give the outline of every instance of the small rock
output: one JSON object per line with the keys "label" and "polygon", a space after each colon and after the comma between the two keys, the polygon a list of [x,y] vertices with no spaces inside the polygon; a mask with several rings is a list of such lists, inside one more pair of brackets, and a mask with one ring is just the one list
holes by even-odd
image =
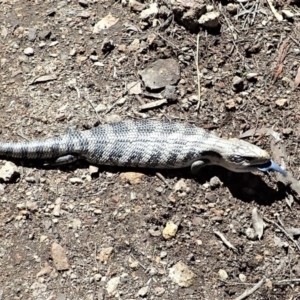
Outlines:
{"label": "small rock", "polygon": [[236,106],[234,99],[230,99],[230,100],[225,101],[225,105],[227,109],[231,110],[235,108]]}
{"label": "small rock", "polygon": [[160,256],[160,258],[163,258],[167,257],[167,252],[165,251],[161,251]]}
{"label": "small rock", "polygon": [[245,281],[246,283],[246,276],[243,274],[239,274],[239,277],[240,281],[244,283]]}
{"label": "small rock", "polygon": [[33,177],[26,177],[24,178],[26,182],[31,183],[35,183],[36,181],[37,180]]}
{"label": "small rock", "polygon": [[180,191],[186,191],[187,189],[187,185],[185,181],[183,180],[185,179],[179,179],[181,180],[177,181],[173,188],[173,190],[177,192]]}
{"label": "small rock", "polygon": [[73,229],[80,229],[81,227],[81,223],[82,223],[80,219],[73,219],[72,226]]}
{"label": "small rock", "polygon": [[143,20],[147,20],[148,19],[152,16],[156,16],[159,10],[158,8],[158,4],[156,3],[152,3],[148,5],[150,6],[149,7],[148,9],[144,9],[140,14],[140,18]]}
{"label": "small rock", "polygon": [[166,239],[170,239],[176,235],[178,229],[178,225],[177,225],[172,221],[168,221],[165,228],[163,230],[163,237]]}
{"label": "small rock", "polygon": [[94,212],[95,215],[99,215],[102,214],[102,210],[100,209],[95,209]]}
{"label": "small rock", "polygon": [[96,112],[103,112],[107,110],[107,106],[101,103],[99,104],[98,104],[96,108],[95,107]]}
{"label": "small rock", "polygon": [[24,49],[24,54],[28,56],[33,56],[34,54],[34,49],[30,47],[28,47]]}
{"label": "small rock", "polygon": [[36,202],[34,201],[27,201],[26,203],[26,207],[29,211],[34,212],[36,212],[38,210],[38,206]]}
{"label": "small rock", "polygon": [[94,175],[98,173],[99,171],[99,167],[91,165],[89,167],[89,171],[90,175]]}
{"label": "small rock", "polygon": [[47,240],[48,238],[49,237],[45,235],[41,235],[40,237],[40,241],[41,243]]}
{"label": "small rock", "polygon": [[61,246],[55,242],[51,244],[51,253],[54,264],[56,269],[59,271],[69,270],[70,267],[67,256],[66,255],[66,250]]}
{"label": "small rock", "polygon": [[250,227],[246,229],[245,234],[246,235],[248,239],[252,240],[256,240],[257,239],[257,235],[253,228],[250,228]]}
{"label": "small rock", "polygon": [[150,229],[148,231],[151,236],[156,237],[160,236],[161,235],[161,231],[160,230]]}
{"label": "small rock", "polygon": [[213,29],[218,27],[219,23],[219,19],[220,13],[215,11],[211,11],[213,12],[209,12],[201,16],[198,22],[199,22],[199,24],[207,28]]}
{"label": "small rock", "polygon": [[136,38],[136,40],[135,38],[127,48],[129,52],[134,52],[134,53],[138,51],[140,47],[140,40]]}
{"label": "small rock", "polygon": [[247,73],[246,77],[248,80],[255,79],[257,78],[258,74],[259,73],[253,73],[255,72],[251,73]]}
{"label": "small rock", "polygon": [[282,98],[281,99],[277,99],[275,102],[277,106],[282,107],[286,106],[288,102],[288,99]]}
{"label": "small rock", "polygon": [[53,215],[57,217],[60,216],[61,207],[62,201],[62,199],[58,197],[55,202],[55,204],[54,208],[52,212],[52,216]]}
{"label": "small rock", "polygon": [[48,275],[52,272],[53,268],[47,263],[45,263],[45,266],[38,272],[36,276],[39,277],[46,275]]}
{"label": "small rock", "polygon": [[93,62],[98,61],[98,59],[99,59],[97,55],[91,55],[90,58]]}
{"label": "small rock", "polygon": [[108,261],[109,257],[110,258],[114,248],[112,247],[105,247],[107,248],[102,248],[98,256],[97,257],[101,262]]}
{"label": "small rock", "polygon": [[74,184],[82,184],[83,182],[83,180],[79,178],[75,177],[76,178],[70,178],[69,181]]}
{"label": "small rock", "polygon": [[196,275],[196,274],[191,271],[188,266],[181,261],[180,261],[172,267],[169,271],[169,276],[173,282],[177,284],[182,287],[190,287],[194,282]]}
{"label": "small rock", "polygon": [[234,91],[239,92],[243,90],[244,88],[244,83],[242,78],[238,76],[235,76],[233,79],[232,83]]}
{"label": "small rock", "polygon": [[95,274],[94,276],[94,280],[97,282],[101,280],[102,276],[101,274]]}
{"label": "small rock", "polygon": [[0,180],[2,180],[5,182],[10,182],[16,178],[20,176],[20,175],[19,171],[17,167],[14,163],[10,162],[6,162],[0,169]]}
{"label": "small rock", "polygon": [[218,177],[216,176],[215,176],[211,178],[209,183],[212,190],[213,189],[220,187],[222,183]]}
{"label": "small rock", "polygon": [[110,14],[103,18],[97,23],[95,24],[93,29],[93,33],[96,34],[100,33],[102,30],[106,30],[115,25],[119,20],[120,19],[116,18]]}
{"label": "small rock", "polygon": [[120,282],[120,277],[115,277],[111,278],[107,283],[106,286],[106,290],[109,296],[113,296],[115,293]]}
{"label": "small rock", "polygon": [[126,173],[121,173],[120,176],[121,181],[125,182],[129,182],[131,185],[135,185],[140,183],[142,181],[142,177],[145,175],[143,173],[131,172],[124,172]]}
{"label": "small rock", "polygon": [[293,133],[293,129],[291,128],[284,128],[282,132],[284,136],[285,134],[286,136],[292,134]]}
{"label": "small rock", "polygon": [[176,85],[180,79],[180,66],[176,60],[169,58],[171,59],[161,59],[157,60],[149,65],[143,70],[138,72],[144,82],[146,87],[152,90],[161,89],[169,85]]}
{"label": "small rock", "polygon": [[39,37],[41,40],[45,40],[50,38],[52,33],[52,32],[48,30],[44,30],[40,32],[39,33]]}
{"label": "small rock", "polygon": [[144,297],[143,298],[147,296],[149,288],[148,286],[144,286],[146,287],[142,287],[138,292],[138,294],[140,297]]}
{"label": "small rock", "polygon": [[130,268],[135,269],[137,269],[139,266],[139,262],[135,260],[131,257],[130,256],[128,260]]}
{"label": "small rock", "polygon": [[163,295],[165,293],[165,289],[162,287],[158,287],[154,288],[154,294],[159,297]]}
{"label": "small rock", "polygon": [[226,280],[228,277],[228,275],[226,271],[222,269],[220,269],[218,273],[221,280]]}
{"label": "small rock", "polygon": [[295,15],[294,16],[294,12],[293,14],[290,10],[283,9],[285,10],[282,10],[282,12],[283,16],[287,19],[293,19]]}
{"label": "small rock", "polygon": [[135,0],[129,0],[128,6],[132,11],[136,12],[140,12],[145,9],[145,4],[139,2]]}
{"label": "small rock", "polygon": [[238,4],[228,3],[226,7],[226,8],[229,13],[233,15],[237,13],[239,5],[238,7]]}
{"label": "small rock", "polygon": [[113,114],[111,115],[106,115],[105,118],[105,123],[113,123],[118,122],[122,120],[121,116],[117,114]]}
{"label": "small rock", "polygon": [[85,0],[80,0],[78,1],[79,5],[80,5],[85,8],[89,7],[88,6],[88,2]]}
{"label": "small rock", "polygon": [[33,28],[28,28],[28,33],[27,31],[28,39],[28,40],[32,42],[35,41],[37,34],[37,29]]}
{"label": "small rock", "polygon": [[266,278],[265,282],[265,286],[269,289],[270,292],[273,288],[273,284],[272,281],[268,278]]}

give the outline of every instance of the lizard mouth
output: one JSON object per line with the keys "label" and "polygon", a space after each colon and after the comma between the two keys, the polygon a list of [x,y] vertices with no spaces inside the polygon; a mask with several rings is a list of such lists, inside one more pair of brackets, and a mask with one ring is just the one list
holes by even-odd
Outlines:
{"label": "lizard mouth", "polygon": [[269,161],[269,162],[259,165],[253,166],[255,167],[259,170],[263,172],[274,171],[281,173],[285,178],[287,174],[288,173],[284,170],[272,160]]}

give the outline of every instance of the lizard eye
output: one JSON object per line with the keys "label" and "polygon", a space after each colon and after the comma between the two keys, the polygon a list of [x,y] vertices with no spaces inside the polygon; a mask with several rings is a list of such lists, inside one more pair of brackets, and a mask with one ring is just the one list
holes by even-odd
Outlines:
{"label": "lizard eye", "polygon": [[232,155],[230,158],[231,161],[236,163],[240,163],[245,160],[244,157],[243,157],[239,155]]}

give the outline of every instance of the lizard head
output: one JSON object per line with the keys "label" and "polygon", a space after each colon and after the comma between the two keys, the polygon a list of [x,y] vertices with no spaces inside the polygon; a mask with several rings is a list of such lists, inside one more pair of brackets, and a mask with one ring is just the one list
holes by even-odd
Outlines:
{"label": "lizard head", "polygon": [[208,155],[204,158],[208,160],[210,165],[219,165],[225,168],[235,172],[249,172],[259,170],[263,172],[272,171],[276,171],[286,176],[286,172],[272,160],[268,152],[264,150],[257,146],[245,141],[236,138],[228,139],[228,143],[226,143],[226,147],[222,147],[222,151],[218,153],[213,153],[216,155]]}

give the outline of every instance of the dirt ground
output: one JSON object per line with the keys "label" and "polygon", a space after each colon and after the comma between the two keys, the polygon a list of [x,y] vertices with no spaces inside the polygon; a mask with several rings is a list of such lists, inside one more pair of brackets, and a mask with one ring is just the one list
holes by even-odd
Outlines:
{"label": "dirt ground", "polygon": [[[300,10],[296,3],[273,1],[275,14],[266,0],[232,1],[146,1],[142,3],[131,1],[86,0],[74,1],[31,1],[1,0],[0,5],[0,84],[1,102],[0,119],[1,141],[33,140],[63,134],[70,126],[82,130],[120,119],[142,118],[171,120],[192,123],[213,131],[223,138],[236,137],[252,129],[245,139],[271,152],[271,137],[267,132],[277,132],[286,150],[284,161],[287,171],[297,180],[300,174],[299,151],[299,69],[300,65],[299,22]],[[17,161],[17,177],[0,184],[0,299],[163,299],[245,299],[241,295],[247,290],[258,287],[247,299],[300,299],[300,269],[298,240],[300,207],[298,195],[278,180],[277,174],[250,173],[239,174],[217,167],[206,167],[193,177],[188,170],[164,171],[157,175],[155,170],[130,170],[114,167],[93,167],[82,161],[62,168],[44,168],[33,162]],[[166,101],[148,89],[141,79],[140,72],[159,59],[174,59],[180,68],[180,80],[175,83],[175,93]],[[203,14],[215,13],[213,24],[197,22]],[[141,92],[133,93],[127,88],[134,83]],[[200,107],[198,112],[198,86],[200,86]],[[291,234],[291,228],[298,232]]]}

